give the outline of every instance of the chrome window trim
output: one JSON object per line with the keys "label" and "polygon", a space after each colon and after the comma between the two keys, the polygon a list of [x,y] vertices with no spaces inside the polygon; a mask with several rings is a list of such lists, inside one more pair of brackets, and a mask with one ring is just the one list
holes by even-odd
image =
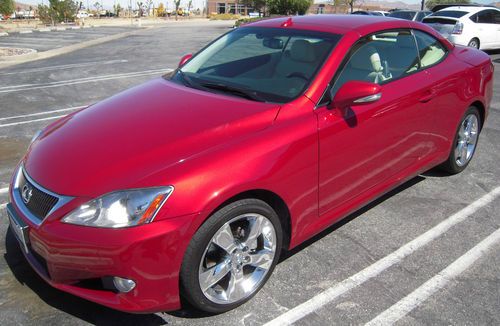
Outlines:
{"label": "chrome window trim", "polygon": [[[74,197],[67,196],[63,196],[55,193],[43,187],[33,180],[26,172],[23,165],[20,165],[16,173],[14,183],[14,187],[12,192],[13,200],[17,207],[27,219],[34,224],[38,226],[42,224],[46,217],[50,215],[54,212],[74,199]],[[22,174],[27,181],[28,181],[36,188],[41,191],[57,198],[58,200],[54,206],[43,219],[40,219],[31,213],[26,206],[23,201],[20,194],[19,188],[20,178]]]}

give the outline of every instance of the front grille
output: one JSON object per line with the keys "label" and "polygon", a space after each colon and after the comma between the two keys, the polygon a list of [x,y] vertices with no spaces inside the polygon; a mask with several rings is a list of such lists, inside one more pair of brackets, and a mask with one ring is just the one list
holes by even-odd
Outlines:
{"label": "front grille", "polygon": [[[25,177],[24,173],[21,173],[18,185],[18,191],[23,203],[30,212],[37,218],[41,221],[43,220],[57,203],[58,202],[58,198],[49,194],[38,188],[34,185]],[[29,195],[26,194],[29,192]]]}

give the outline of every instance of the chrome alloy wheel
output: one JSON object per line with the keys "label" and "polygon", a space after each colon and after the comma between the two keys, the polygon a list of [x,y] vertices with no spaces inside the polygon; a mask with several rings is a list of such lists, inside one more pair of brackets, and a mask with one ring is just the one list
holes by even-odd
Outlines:
{"label": "chrome alloy wheel", "polygon": [[215,233],[204,252],[199,267],[199,285],[206,298],[217,304],[228,304],[240,301],[252,295],[259,287],[264,280],[272,265],[276,252],[276,231],[269,219],[262,215],[252,213],[237,216],[226,223]]}
{"label": "chrome alloy wheel", "polygon": [[460,127],[458,135],[457,143],[455,149],[455,154],[456,164],[459,166],[464,166],[469,162],[473,155],[477,144],[479,129],[479,125],[478,121],[477,116],[473,114],[469,114],[463,121]]}

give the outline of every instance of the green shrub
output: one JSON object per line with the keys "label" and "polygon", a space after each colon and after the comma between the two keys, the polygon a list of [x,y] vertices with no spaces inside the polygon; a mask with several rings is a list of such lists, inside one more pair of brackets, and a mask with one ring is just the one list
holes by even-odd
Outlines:
{"label": "green shrub", "polygon": [[253,22],[258,21],[264,19],[264,17],[253,17],[251,18],[244,18],[238,19],[235,23],[234,27],[238,27],[244,24]]}
{"label": "green shrub", "polygon": [[224,14],[213,14],[209,16],[210,20],[236,20],[240,18],[240,15],[230,14],[231,13],[226,13]]}

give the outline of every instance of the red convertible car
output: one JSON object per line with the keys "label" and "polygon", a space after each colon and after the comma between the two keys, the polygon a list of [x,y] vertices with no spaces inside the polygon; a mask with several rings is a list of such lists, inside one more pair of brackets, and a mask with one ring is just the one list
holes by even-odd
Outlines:
{"label": "red convertible car", "polygon": [[461,172],[471,162],[492,96],[493,66],[487,54],[478,50],[453,45],[430,28],[415,22],[379,17],[323,15],[272,19],[249,24],[221,36],[196,54],[183,57],[177,70],[62,118],[36,135],[14,174],[7,209],[12,229],[30,265],[52,286],[109,307],[130,312],[153,312],[179,309],[184,299],[203,311],[218,313],[237,307],[255,295],[270,276],[282,250],[293,248],[352,212],[418,174],[437,166],[451,173]]}

